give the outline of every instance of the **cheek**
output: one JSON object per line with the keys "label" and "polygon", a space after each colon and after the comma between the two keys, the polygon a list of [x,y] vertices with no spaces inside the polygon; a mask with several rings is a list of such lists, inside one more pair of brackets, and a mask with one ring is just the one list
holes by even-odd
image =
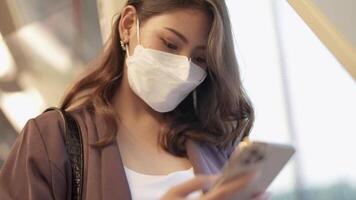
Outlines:
{"label": "cheek", "polygon": [[151,38],[149,42],[148,40],[146,47],[149,48],[157,50],[161,50],[163,51],[164,49],[162,43],[162,41],[161,40],[156,38],[152,38],[152,40]]}
{"label": "cheek", "polygon": [[159,50],[164,50],[164,46],[162,40],[161,42],[160,36],[156,33],[152,32],[148,32],[143,36],[141,36],[145,38],[141,38],[141,44],[146,48],[154,49]]}

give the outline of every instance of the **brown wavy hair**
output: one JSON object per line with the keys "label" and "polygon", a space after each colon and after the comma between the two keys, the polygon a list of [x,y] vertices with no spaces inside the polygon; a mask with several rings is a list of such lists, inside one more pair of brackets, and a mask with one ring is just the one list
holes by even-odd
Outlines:
{"label": "brown wavy hair", "polygon": [[[175,9],[194,8],[200,9],[212,17],[212,23],[208,41],[207,60],[209,66],[207,78],[196,89],[196,110],[194,104],[193,92],[186,97],[173,111],[163,114],[169,125],[169,130],[159,134],[159,144],[170,153],[177,156],[186,156],[185,141],[189,138],[221,148],[231,148],[243,137],[249,135],[254,119],[254,113],[251,103],[242,86],[236,55],[234,50],[231,26],[226,5],[223,0],[128,0],[127,5],[131,5],[136,8],[139,20],[143,23],[151,17],[162,13],[171,11]],[[112,100],[122,79],[124,67],[125,53],[119,44],[120,38],[118,27],[121,15],[113,23],[111,34],[98,56],[91,64],[90,71],[83,75],[68,91],[64,97],[60,107],[67,110],[72,109],[85,108],[95,113],[99,113],[104,117],[107,129],[104,137],[99,139],[94,145],[98,147],[102,147],[114,141],[119,127],[116,122],[117,116],[114,111]]]}

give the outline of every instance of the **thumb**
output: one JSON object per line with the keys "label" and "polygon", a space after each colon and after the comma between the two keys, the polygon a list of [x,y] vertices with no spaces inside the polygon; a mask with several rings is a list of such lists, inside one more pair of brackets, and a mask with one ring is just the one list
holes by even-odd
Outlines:
{"label": "thumb", "polygon": [[172,196],[181,197],[185,197],[189,194],[197,190],[207,188],[215,181],[216,181],[220,174],[216,175],[198,175],[192,179],[189,180],[185,182],[179,184],[170,189],[170,193]]}

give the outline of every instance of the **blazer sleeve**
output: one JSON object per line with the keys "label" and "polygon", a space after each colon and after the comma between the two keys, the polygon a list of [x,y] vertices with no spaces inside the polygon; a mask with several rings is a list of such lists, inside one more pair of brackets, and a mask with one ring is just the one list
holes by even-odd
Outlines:
{"label": "blazer sleeve", "polygon": [[52,175],[53,167],[49,166],[51,165],[48,154],[48,150],[46,146],[43,138],[34,119],[30,119],[26,124],[17,138],[0,172],[0,199],[3,200],[13,199],[15,200],[19,199],[24,200],[47,200],[56,199],[54,193],[53,188]]}

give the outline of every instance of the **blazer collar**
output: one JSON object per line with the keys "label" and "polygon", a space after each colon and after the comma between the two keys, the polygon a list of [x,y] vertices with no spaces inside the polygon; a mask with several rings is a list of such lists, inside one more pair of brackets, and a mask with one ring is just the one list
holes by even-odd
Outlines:
{"label": "blazer collar", "polygon": [[[109,145],[105,147],[101,150],[101,186],[102,198],[103,200],[116,199],[126,199],[131,200],[131,195],[123,164],[117,143],[115,141]],[[213,174],[219,172],[222,163],[224,163],[224,159],[219,158],[222,156],[216,156],[219,152],[214,151],[191,139],[187,139],[186,144],[187,156],[191,163],[193,167],[195,175],[202,174]],[[102,127],[97,127],[98,134],[99,138],[101,138],[103,131],[101,131]],[[105,124],[103,123],[97,121],[97,124]],[[96,120],[102,120],[97,118]]]}
{"label": "blazer collar", "polygon": [[[115,199],[126,199],[131,200],[131,195],[123,164],[120,154],[119,149],[116,143],[112,143],[112,144],[104,148],[101,153],[102,159],[101,158],[102,189],[102,196],[104,200]],[[209,165],[198,144],[191,140],[186,143],[187,150],[187,154],[192,164],[194,171],[195,175],[202,174],[212,174],[217,172]],[[118,164],[112,164],[116,162]]]}

